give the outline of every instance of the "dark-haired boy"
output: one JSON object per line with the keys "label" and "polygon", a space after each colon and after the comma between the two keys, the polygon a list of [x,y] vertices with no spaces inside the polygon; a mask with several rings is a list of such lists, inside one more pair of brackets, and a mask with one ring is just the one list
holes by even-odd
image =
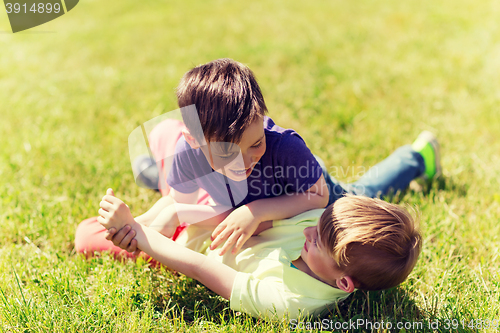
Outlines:
{"label": "dark-haired boy", "polygon": [[[180,211],[185,212],[188,208],[173,204],[196,204],[200,189],[206,190],[215,203],[213,218],[200,221],[199,226],[217,227],[213,233],[214,241],[211,248],[216,248],[223,240],[227,239],[221,254],[234,245],[233,252],[237,252],[248,238],[256,231],[261,222],[287,218],[311,209],[326,207],[329,199],[329,194],[321,167],[302,139],[294,130],[281,128],[265,115],[267,110],[261,91],[253,74],[249,68],[231,59],[219,59],[194,68],[185,74],[177,89],[178,103],[186,126],[177,144],[171,168],[167,177],[169,192],[163,204],[138,218],[143,223],[157,229],[167,236],[172,236],[176,227],[183,220]],[[172,121],[168,120],[158,126],[152,135],[154,141],[165,139],[173,129]],[[159,207],[167,210],[160,214]]]}
{"label": "dark-haired boy", "polygon": [[[192,69],[183,76],[177,89],[178,102],[184,123],[170,119],[158,124],[148,136],[151,150],[155,158],[159,176],[151,182],[157,183],[163,197],[149,210],[141,216],[136,217],[136,221],[175,239],[182,229],[177,227],[186,219],[200,227],[213,230],[212,250],[227,240],[220,251],[221,255],[232,247],[235,254],[251,235],[270,225],[270,221],[288,218],[312,209],[325,207],[329,200],[329,191],[320,165],[303,140],[294,130],[280,128],[266,115],[267,108],[259,86],[252,72],[247,66],[230,59],[218,59]],[[77,231],[75,243],[77,250],[84,252],[108,250],[116,253],[120,250],[104,239],[103,228],[92,218],[81,223]],[[128,249],[135,249],[135,239]],[[212,204],[207,206],[209,196]]]}

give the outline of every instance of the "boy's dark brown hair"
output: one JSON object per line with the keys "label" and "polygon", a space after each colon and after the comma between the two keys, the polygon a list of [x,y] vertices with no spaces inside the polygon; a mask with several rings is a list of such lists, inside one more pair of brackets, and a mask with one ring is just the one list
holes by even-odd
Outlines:
{"label": "boy's dark brown hair", "polygon": [[337,263],[344,274],[353,278],[356,287],[365,290],[375,290],[386,289],[397,285],[404,281],[416,264],[422,245],[422,239],[417,226],[412,217],[403,207],[380,200],[361,196],[349,195],[338,200],[326,208],[320,219],[319,225],[320,239],[328,250],[330,255]]}
{"label": "boy's dark brown hair", "polygon": [[257,117],[266,115],[267,109],[261,91],[253,73],[247,66],[228,58],[215,60],[203,65],[198,66],[187,72],[183,77],[177,89],[177,96],[184,122],[192,134],[201,144],[202,138],[197,136],[196,125],[198,121],[193,113],[183,112],[183,108],[195,104],[199,120],[204,136],[207,141],[239,143],[244,131]]}

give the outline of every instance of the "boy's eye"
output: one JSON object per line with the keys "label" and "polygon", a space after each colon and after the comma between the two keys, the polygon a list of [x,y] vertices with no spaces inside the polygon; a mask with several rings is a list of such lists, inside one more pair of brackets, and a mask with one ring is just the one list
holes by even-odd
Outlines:
{"label": "boy's eye", "polygon": [[259,142],[259,143],[251,147],[252,148],[258,148],[262,145],[262,141]]}
{"label": "boy's eye", "polygon": [[228,159],[232,158],[234,154],[229,154],[231,155],[228,155],[218,156],[222,159]]}
{"label": "boy's eye", "polygon": [[213,156],[221,159],[228,159],[233,157],[238,154],[240,150],[239,146],[233,143],[227,142],[212,142],[211,145],[211,152]]}

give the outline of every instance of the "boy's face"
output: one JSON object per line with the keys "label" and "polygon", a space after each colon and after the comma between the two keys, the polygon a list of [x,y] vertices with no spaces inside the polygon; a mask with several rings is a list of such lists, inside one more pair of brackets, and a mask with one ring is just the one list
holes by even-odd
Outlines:
{"label": "boy's face", "polygon": [[212,142],[208,143],[208,145],[201,148],[205,156],[214,170],[222,174],[235,181],[241,181],[247,178],[251,173],[254,167],[266,151],[266,145],[265,134],[263,126],[263,118],[259,117],[244,131],[241,140],[239,144],[230,143]]}
{"label": "boy's face", "polygon": [[319,223],[317,226],[305,228],[303,232],[306,237],[306,241],[301,252],[301,259],[305,262],[316,278],[324,282],[333,286],[337,286],[337,280],[342,278],[344,275],[333,258],[328,255],[319,236]]}

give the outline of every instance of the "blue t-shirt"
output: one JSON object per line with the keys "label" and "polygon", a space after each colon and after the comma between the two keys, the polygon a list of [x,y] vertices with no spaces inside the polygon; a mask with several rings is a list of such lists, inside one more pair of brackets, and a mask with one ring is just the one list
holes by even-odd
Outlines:
{"label": "blue t-shirt", "polygon": [[274,124],[273,119],[264,116],[264,128],[266,140],[266,151],[254,168],[246,180],[234,181],[213,170],[200,149],[192,149],[182,136],[177,143],[171,169],[168,176],[167,183],[177,191],[184,193],[191,193],[200,188],[206,190],[216,203],[236,208],[256,200],[284,195],[305,192],[318,181],[322,174],[322,169],[299,134],[291,129],[284,129]]}

